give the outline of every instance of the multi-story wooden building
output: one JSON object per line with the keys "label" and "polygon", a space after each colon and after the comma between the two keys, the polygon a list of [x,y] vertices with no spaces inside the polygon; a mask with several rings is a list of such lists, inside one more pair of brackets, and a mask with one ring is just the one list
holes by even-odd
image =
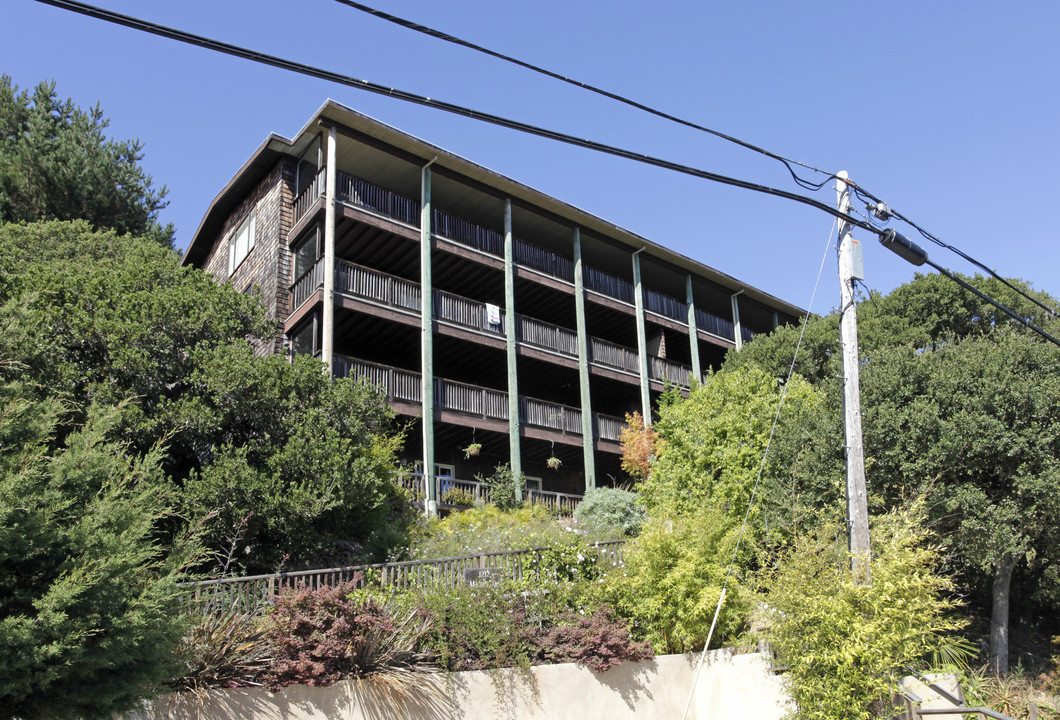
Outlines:
{"label": "multi-story wooden building", "polygon": [[184,255],[184,264],[200,267],[242,291],[258,293],[283,331],[260,351],[316,354],[336,376],[362,375],[383,386],[393,408],[411,422],[405,457],[417,470],[431,510],[447,490],[504,462],[526,477],[526,490],[551,504],[569,505],[584,489],[621,480],[619,435],[627,411],[650,417],[652,403],[668,384],[683,388],[751,336],[797,319],[800,309],[726,275],[474,163],[329,100],[293,139],[271,135],[214,200]]}

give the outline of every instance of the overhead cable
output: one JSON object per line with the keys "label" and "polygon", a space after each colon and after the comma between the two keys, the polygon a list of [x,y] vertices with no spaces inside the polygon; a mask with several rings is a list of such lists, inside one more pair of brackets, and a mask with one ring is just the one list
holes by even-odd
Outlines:
{"label": "overhead cable", "polygon": [[37,0],[35,1],[109,22],[207,49],[350,87],[445,111],[454,114],[622,158],[723,184],[784,198],[816,208],[850,224],[878,235],[882,232],[868,223],[844,213],[825,203],[799,194],[727,176],[567,134],[386,86],[197,35],[73,0]]}
{"label": "overhead cable", "polygon": [[[787,169],[796,183],[806,189],[814,191],[819,190],[836,175],[802,162],[785,157],[735,137],[657,109],[632,99],[563,75],[547,69],[409,20],[401,18],[352,0],[335,0],[341,4],[417,32],[488,55],[560,81],[583,89],[676,123],[720,138],[781,162]],[[819,182],[813,182],[799,176],[792,165],[797,165],[827,176]]]}

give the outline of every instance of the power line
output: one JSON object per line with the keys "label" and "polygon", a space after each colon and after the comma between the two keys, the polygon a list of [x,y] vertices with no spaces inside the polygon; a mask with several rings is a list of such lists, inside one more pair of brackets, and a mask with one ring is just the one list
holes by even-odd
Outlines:
{"label": "power line", "polygon": [[[836,175],[802,162],[790,159],[740,139],[673,115],[618,94],[563,75],[547,69],[409,20],[395,16],[352,0],[336,0],[336,2],[414,31],[485,54],[560,81],[586,90],[673,122],[720,138],[781,162],[787,169],[796,183],[805,189],[814,191],[819,190]],[[799,165],[815,172],[827,175],[821,182],[815,183],[799,176],[791,165]]]}
{"label": "power line", "polygon": [[[281,69],[421,105],[579,147],[727,185],[784,198],[813,207],[857,227],[882,237],[888,232],[815,199],[767,186],[719,174],[533,125],[405,91],[241,47],[72,0],[35,0],[42,3],[141,31]],[[1019,322],[1060,346],[1060,341],[1027,321],[1006,307],[957,278],[948,271],[933,263],[928,263],[934,268],[1007,313]],[[876,198],[867,191],[862,190],[867,197]],[[1025,293],[1010,285],[1015,290],[1026,297]]]}
{"label": "power line", "polygon": [[[798,185],[813,192],[819,190],[829,181],[836,175],[802,162],[790,159],[735,137],[668,113],[621,95],[563,75],[531,63],[482,46],[433,28],[388,13],[352,0],[334,0],[341,4],[413,31],[476,51],[608,98],[681,125],[715,136],[776,160],[784,165]],[[926,238],[951,251],[988,273],[1012,290],[1056,317],[1060,317],[1060,313],[1024,291],[990,268],[957,248],[942,241],[899,213],[891,210],[890,214],[914,228]],[[817,184],[799,176],[791,165],[797,165],[828,176]],[[876,203],[882,202],[875,195],[853,183],[849,183],[859,198],[866,202],[866,196]]]}
{"label": "power line", "polygon": [[552,130],[371,82],[212,39],[72,0],[35,0],[38,2],[177,41],[350,87],[445,111],[454,114],[568,144],[715,182],[787,199],[813,207],[858,227],[879,235],[881,231],[868,223],[841,212],[826,203],[795,193],[719,174]]}

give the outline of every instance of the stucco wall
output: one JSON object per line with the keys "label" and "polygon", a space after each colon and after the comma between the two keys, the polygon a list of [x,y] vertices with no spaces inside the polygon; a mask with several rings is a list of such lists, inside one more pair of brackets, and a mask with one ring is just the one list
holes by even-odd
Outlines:
{"label": "stucco wall", "polygon": [[[573,664],[534,667],[527,673],[516,670],[459,673],[429,677],[426,684],[410,690],[404,697],[375,681],[347,681],[328,688],[290,687],[275,694],[259,689],[226,691],[201,703],[183,695],[157,699],[150,711],[129,717],[133,720],[249,718],[255,720],[324,720],[328,719],[377,720],[396,718],[410,720],[458,719],[463,720],[561,720],[681,718],[692,684],[697,656],[672,655],[641,663],[626,663],[600,675]],[[779,720],[784,714],[785,695],[779,678],[770,671],[768,659],[759,653],[737,655],[721,650],[710,653],[701,674],[688,718],[698,720],[710,718],[753,718],[757,720]]]}

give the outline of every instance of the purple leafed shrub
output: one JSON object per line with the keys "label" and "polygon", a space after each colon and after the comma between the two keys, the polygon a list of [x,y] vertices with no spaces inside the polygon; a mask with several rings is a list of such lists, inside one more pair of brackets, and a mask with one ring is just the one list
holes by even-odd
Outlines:
{"label": "purple leafed shrub", "polygon": [[301,588],[280,596],[268,620],[266,633],[273,650],[273,663],[263,678],[271,690],[297,683],[315,686],[330,685],[346,677],[383,672],[399,672],[433,669],[428,656],[418,650],[421,638],[430,626],[424,613],[413,611],[396,618],[393,609],[370,598],[351,597],[356,580],[336,587],[313,590]]}
{"label": "purple leafed shrub", "polygon": [[603,672],[625,660],[635,661],[654,658],[654,652],[648,643],[631,641],[626,623],[615,618],[608,608],[599,608],[593,614],[584,616],[571,613],[558,624],[546,631],[540,638],[543,660],[554,663],[571,662],[585,665],[595,672]]}

